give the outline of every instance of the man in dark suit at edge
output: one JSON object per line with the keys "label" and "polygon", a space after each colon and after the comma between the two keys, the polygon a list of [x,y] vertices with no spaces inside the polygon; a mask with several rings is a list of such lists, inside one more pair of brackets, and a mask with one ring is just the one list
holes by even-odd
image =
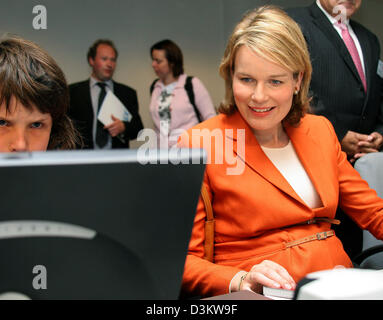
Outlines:
{"label": "man in dark suit at edge", "polygon": [[[83,149],[92,149],[129,148],[129,140],[136,138],[138,133],[143,127],[141,119],[138,112],[138,101],[136,91],[128,86],[118,83],[112,80],[113,75],[115,70],[118,53],[112,41],[104,39],[99,39],[89,49],[87,56],[88,62],[92,69],[92,73],[90,79],[70,85],[70,106],[69,115],[74,121],[76,127],[82,135],[83,141]],[[133,116],[129,122],[119,118],[112,117],[113,122],[105,127],[97,118],[98,110],[104,99],[106,94],[110,89]]]}
{"label": "man in dark suit at edge", "polygon": [[[309,7],[297,8],[286,10],[289,14],[300,26],[306,39],[310,53],[313,67],[313,73],[311,85],[311,92],[313,99],[311,104],[314,113],[325,116],[332,122],[343,150],[347,153],[349,161],[353,163],[357,159],[367,153],[380,151],[383,143],[383,100],[381,94],[383,85],[382,74],[378,70],[383,69],[379,60],[380,54],[380,46],[376,36],[360,24],[350,19],[353,14],[360,8],[362,0],[318,0]],[[352,258],[362,250],[362,231],[338,208],[337,217],[342,221],[341,225],[336,227],[337,234],[342,241],[347,252]]]}

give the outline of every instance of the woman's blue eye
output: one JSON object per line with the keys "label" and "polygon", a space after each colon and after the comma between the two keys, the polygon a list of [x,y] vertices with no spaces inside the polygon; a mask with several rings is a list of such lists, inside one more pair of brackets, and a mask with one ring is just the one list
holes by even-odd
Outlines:
{"label": "woman's blue eye", "polygon": [[7,125],[7,121],[6,120],[2,120],[1,118],[0,123],[0,127],[6,126]]}
{"label": "woman's blue eye", "polygon": [[246,82],[250,82],[253,80],[250,78],[245,77],[240,79],[242,80],[240,81]]}
{"label": "woman's blue eye", "polygon": [[36,122],[32,123],[31,127],[34,128],[39,128],[43,125],[42,124],[41,122]]}
{"label": "woman's blue eye", "polygon": [[271,80],[271,83],[274,85],[278,85],[283,83],[279,80]]}

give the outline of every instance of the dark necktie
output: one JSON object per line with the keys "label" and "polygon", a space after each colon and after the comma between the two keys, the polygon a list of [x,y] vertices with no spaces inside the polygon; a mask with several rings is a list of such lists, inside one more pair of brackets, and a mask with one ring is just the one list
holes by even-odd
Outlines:
{"label": "dark necktie", "polygon": [[[105,146],[108,140],[108,134],[107,130],[103,129],[104,125],[103,123],[98,120],[97,119],[96,138],[96,142],[99,147],[102,148]],[[103,102],[106,95],[106,84],[101,82],[96,83],[100,88],[101,89],[98,100],[98,104],[97,115],[98,115],[101,106]]]}

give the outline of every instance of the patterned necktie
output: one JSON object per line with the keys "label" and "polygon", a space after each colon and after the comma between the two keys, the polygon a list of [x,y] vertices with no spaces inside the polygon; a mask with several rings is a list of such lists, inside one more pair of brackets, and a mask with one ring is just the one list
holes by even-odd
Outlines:
{"label": "patterned necktie", "polygon": [[[105,146],[108,140],[108,133],[104,128],[103,130],[104,125],[103,123],[98,120],[97,119],[96,138],[96,142],[99,147],[102,148]],[[96,83],[100,88],[101,89],[98,100],[98,105],[97,114],[99,113],[100,109],[101,106],[106,95],[106,84],[101,82]]]}
{"label": "patterned necktie", "polygon": [[367,87],[366,80],[361,61],[359,54],[354,41],[353,40],[349,32],[348,28],[344,23],[338,22],[338,26],[340,27],[343,40],[352,58],[357,70],[364,87],[365,92],[367,91]]}

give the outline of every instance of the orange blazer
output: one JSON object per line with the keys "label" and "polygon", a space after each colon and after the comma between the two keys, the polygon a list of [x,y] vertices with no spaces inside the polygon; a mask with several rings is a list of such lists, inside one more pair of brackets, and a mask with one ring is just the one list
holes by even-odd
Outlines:
{"label": "orange blazer", "polygon": [[[341,148],[331,123],[322,116],[306,115],[297,127],[286,126],[286,131],[302,164],[309,176],[321,199],[323,206],[313,209],[306,205],[264,153],[251,130],[238,112],[237,112],[229,116],[221,114],[204,122],[189,130],[180,138],[179,145],[183,147],[204,147],[209,155],[204,180],[211,199],[215,218],[215,249],[214,263],[204,260],[204,223],[206,214],[202,199],[199,200],[184,270],[183,281],[183,291],[190,295],[211,296],[227,293],[231,279],[240,270],[249,271],[252,266],[266,259],[274,261],[285,267],[296,282],[308,273],[331,268],[339,265],[352,268],[352,264],[339,239],[335,236],[322,240],[315,240],[288,248],[283,244],[331,229],[331,224],[323,222],[317,224],[292,226],[316,217],[325,217],[334,218],[338,204],[364,229],[368,229],[379,239],[383,239],[383,202],[349,163]],[[236,175],[228,175],[229,170],[241,166],[242,172]]]}

